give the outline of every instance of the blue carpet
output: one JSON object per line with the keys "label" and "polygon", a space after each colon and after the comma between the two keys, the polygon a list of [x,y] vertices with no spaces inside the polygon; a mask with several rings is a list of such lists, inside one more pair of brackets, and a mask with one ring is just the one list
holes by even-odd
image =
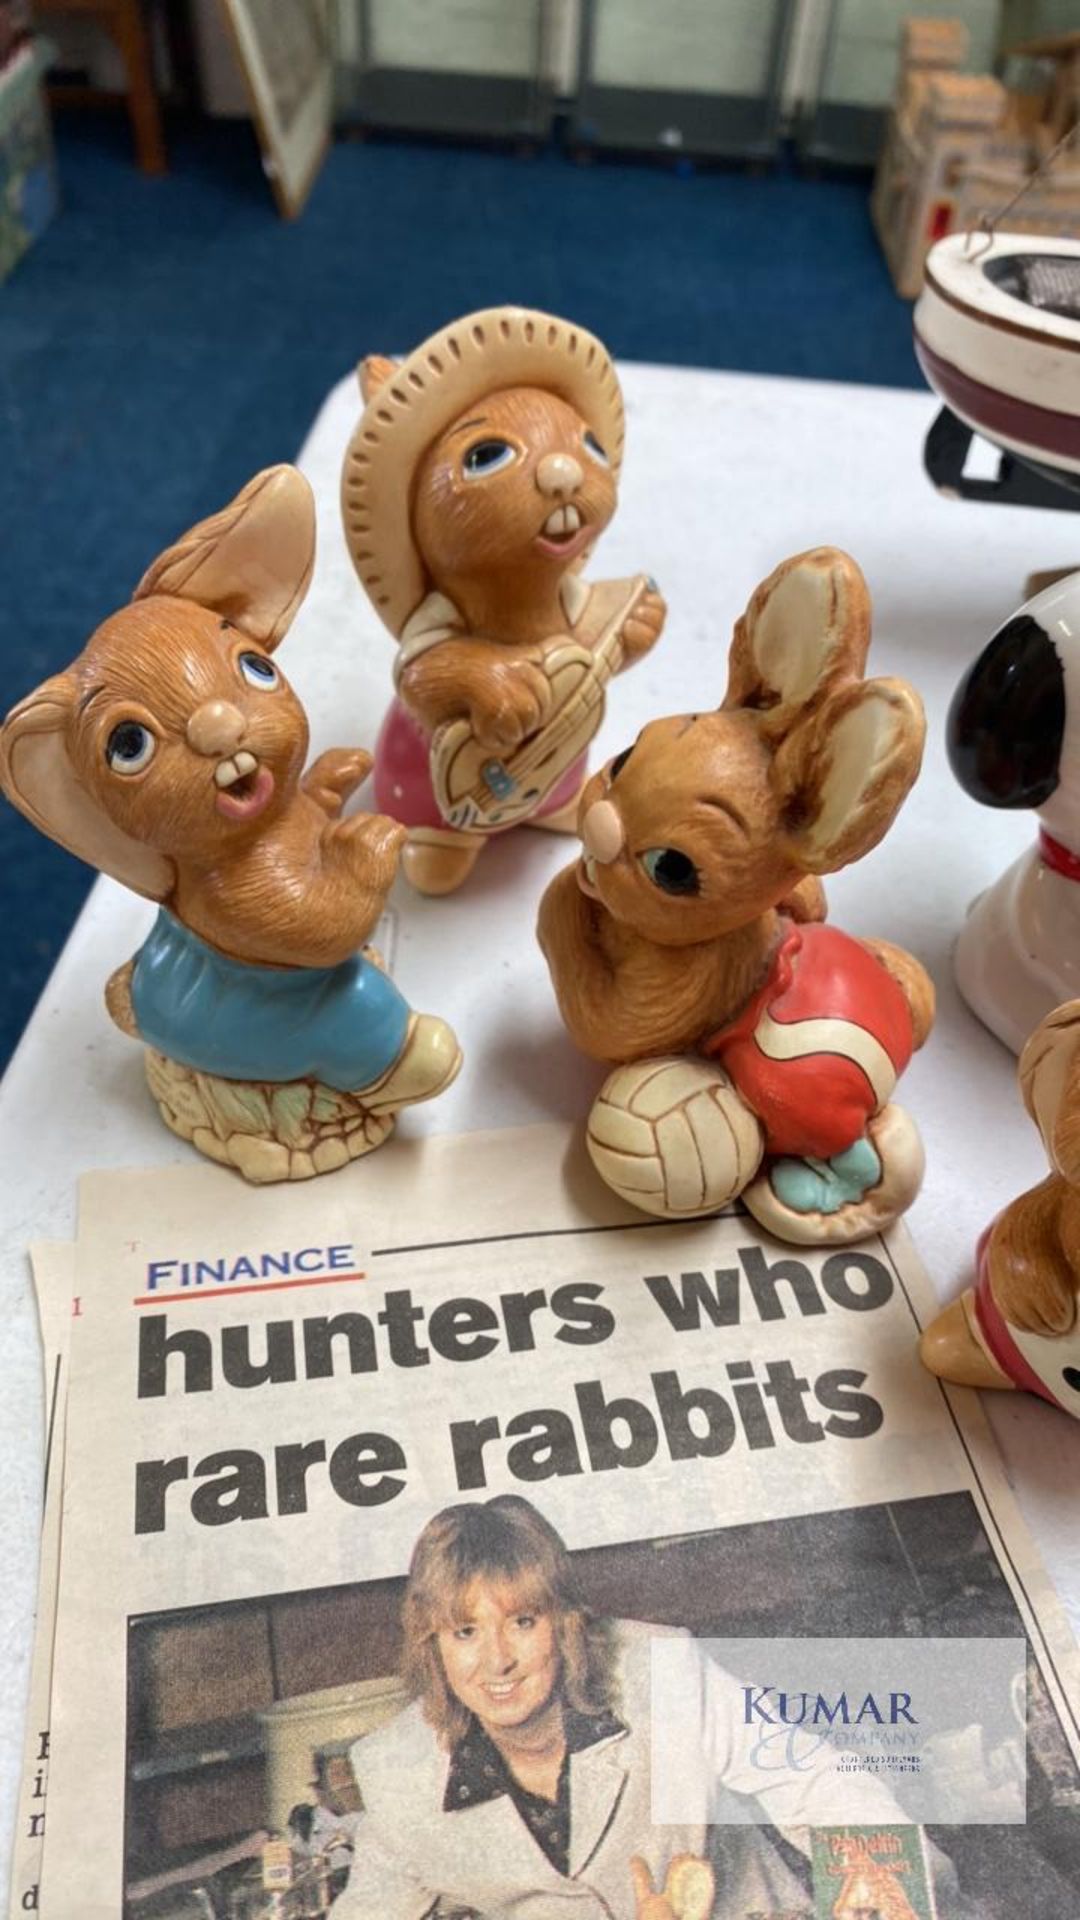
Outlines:
{"label": "blue carpet", "polygon": [[[554,151],[529,160],[481,150],[398,144],[343,144],[333,147],[303,218],[290,226],[277,220],[247,125],[203,123],[171,133],[171,175],[152,181],[135,172],[124,121],[97,115],[62,121],[58,136],[64,211],[0,292],[1,490],[6,542],[1,696],[5,707],[75,655],[95,624],[127,596],[150,557],[196,519],[224,503],[259,466],[293,457],[324,394],[364,351],[407,348],[453,315],[489,304],[515,300],[575,317],[626,358],[918,387],[921,383],[910,348],[910,309],[894,295],[868,219],[866,183],[608,163],[579,168]],[[0,1062],[15,1044],[90,882],[88,872],[3,807],[0,811],[0,907],[6,932]]]}

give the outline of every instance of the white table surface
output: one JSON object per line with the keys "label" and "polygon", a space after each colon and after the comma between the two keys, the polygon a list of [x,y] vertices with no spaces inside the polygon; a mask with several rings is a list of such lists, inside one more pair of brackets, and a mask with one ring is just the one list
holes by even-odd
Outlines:
{"label": "white table surface", "polygon": [[[638,365],[623,368],[629,443],[618,513],[590,569],[594,577],[652,570],[669,602],[669,624],[657,650],[611,689],[598,757],[630,741],[645,719],[721,700],[731,626],[753,587],[785,555],[824,542],[848,548],[866,572],[876,608],[871,670],[908,676],[925,699],[931,727],[923,776],[884,845],[828,885],[832,917],[853,932],[884,936],[911,947],[934,975],[939,997],[937,1030],[905,1075],[901,1097],[922,1128],[928,1154],[925,1187],[907,1220],[943,1299],[967,1280],[975,1237],[997,1208],[1046,1172],[1041,1143],[1020,1105],[1013,1057],[968,1014],[951,981],[950,952],[966,903],[1032,839],[1033,820],[978,809],[950,780],[942,741],[944,710],[963,667],[1020,600],[1031,569],[1080,564],[1080,519],[1068,513],[944,502],[921,472],[921,442],[937,406],[928,394]],[[56,968],[0,1090],[0,1163],[4,1170],[7,1230],[0,1260],[2,1391],[0,1410],[0,1641],[7,1655],[0,1704],[0,1798],[10,1810],[19,1760],[34,1606],[43,1434],[40,1346],[25,1248],[30,1239],[74,1235],[75,1179],[88,1168],[174,1163],[185,1151],[160,1124],[143,1080],[139,1050],[110,1025],[101,1000],[105,978],[143,939],[154,910],[109,881],[98,881]],[[466,1046],[466,1070],[445,1098],[407,1114],[401,1131],[458,1131],[583,1116],[601,1074],[576,1054],[558,1021],[532,924],[545,882],[570,856],[568,841],[526,829],[488,849],[468,886],[451,899],[423,901],[397,883],[395,976],[413,1004],[448,1016]],[[319,553],[312,587],[281,657],[312,718],[312,747],[372,742],[390,685],[391,643],[355,581],[337,520],[339,462],[358,409],[351,376],[330,393],[300,456],[319,498]],[[1080,1424],[1026,1395],[985,1396],[1018,1500],[1052,1577],[1080,1632]],[[0,1849],[9,1845],[10,1812],[0,1814]]]}

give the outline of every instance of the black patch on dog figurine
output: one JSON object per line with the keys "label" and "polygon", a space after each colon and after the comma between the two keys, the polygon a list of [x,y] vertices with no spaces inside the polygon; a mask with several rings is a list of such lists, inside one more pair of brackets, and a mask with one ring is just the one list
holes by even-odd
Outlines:
{"label": "black patch on dog figurine", "polygon": [[959,685],[951,703],[946,728],[947,752],[954,776],[969,796],[985,805],[1000,808],[1039,808],[1057,788],[1066,710],[1063,667],[1058,653],[1048,635],[1030,613],[1021,612],[1008,621],[992,638]]}

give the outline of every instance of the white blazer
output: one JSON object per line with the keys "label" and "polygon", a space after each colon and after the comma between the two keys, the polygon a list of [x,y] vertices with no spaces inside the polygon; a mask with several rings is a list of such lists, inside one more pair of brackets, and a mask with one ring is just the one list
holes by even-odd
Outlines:
{"label": "white blazer", "polygon": [[[762,1777],[739,1746],[734,1714],[718,1710],[690,1635],[676,1629],[622,1620],[614,1623],[616,1696],[612,1704],[625,1730],[570,1755],[570,1875],[558,1874],[507,1796],[452,1811],[443,1811],[450,1760],[414,1703],[384,1728],[356,1742],[349,1755],[364,1804],[349,1883],[332,1908],[333,1920],[423,1920],[442,1896],[445,1905],[473,1908],[487,1920],[631,1920],[635,1910],[628,1862],[635,1853],[644,1859],[661,1888],[671,1859],[680,1852],[705,1853],[709,1813],[716,1814],[716,1794],[705,1779],[687,1781],[692,1817],[683,1825],[653,1826],[650,1781],[651,1639],[662,1634],[686,1643],[688,1684],[679,1693],[698,1723],[686,1729],[687,1765],[708,1744],[715,1783],[736,1794],[761,1795]],[[727,1827],[712,1836],[711,1852],[720,1869],[716,1914],[806,1909],[806,1894],[765,1833],[754,1827]],[[768,1807],[771,1817],[786,1828],[814,1822],[814,1779],[805,1775],[794,1795]],[[885,1822],[898,1816],[894,1801],[877,1782],[867,1781],[868,1799],[851,1818]],[[832,1771],[832,1759],[824,1757],[816,1773]]]}

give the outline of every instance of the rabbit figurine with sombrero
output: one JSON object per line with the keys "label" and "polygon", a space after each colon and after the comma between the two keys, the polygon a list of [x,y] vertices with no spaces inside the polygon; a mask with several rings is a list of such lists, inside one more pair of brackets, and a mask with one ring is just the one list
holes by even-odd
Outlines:
{"label": "rabbit figurine with sombrero", "polygon": [[985,1231],[976,1250],[976,1281],[934,1319],[921,1337],[920,1355],[931,1372],[955,1383],[986,1388],[1025,1389],[1080,1418],[1080,999],[1073,999],[1045,1017],[1027,1041],[1019,1061],[1018,1076],[1025,1107],[1039,1129],[1053,1169],[1046,1179],[1007,1205]]}
{"label": "rabbit figurine with sombrero", "polygon": [[734,632],[725,697],[718,709],[657,719],[588,782],[580,805],[582,858],[553,879],[541,902],[538,931],[564,1021],[582,1051],[613,1067],[588,1116],[587,1145],[598,1172],[618,1194],[643,1210],[668,1220],[714,1212],[739,1197],[767,1230],[794,1243],[845,1243],[890,1224],[910,1203],[919,1187],[924,1158],[915,1124],[891,1098],[896,1081],[933,1022],[934,987],[916,958],[882,940],[857,939],[825,924],[820,877],[863,857],[886,833],[919,769],[925,725],[917,694],[901,679],[863,679],[870,634],[870,600],[862,574],[846,553],[822,547],[786,560],[757,588]]}
{"label": "rabbit figurine with sombrero", "polygon": [[148,1080],[167,1125],[202,1152],[258,1183],[305,1178],[344,1165],[382,1143],[401,1108],[439,1093],[459,1070],[460,1053],[452,1030],[436,1016],[415,1014],[366,945],[395,876],[403,830],[393,819],[341,810],[370,769],[370,755],[359,749],[329,749],[304,773],[309,731],[304,711],[273,658],[306,592],[314,564],[315,520],[311,488],[297,470],[282,466],[258,474],[226,509],[193,528],[150,566],[129,604],[104,621],[69,668],[48,680],[14,709],[0,730],[0,783],[9,799],[49,837],[160,905],[156,924],[139,952],[107,983],[106,1003],[117,1025],[145,1042]]}
{"label": "rabbit figurine with sombrero", "polygon": [[589,743],[603,717],[605,683],[652,647],[664,624],[665,604],[647,575],[588,584],[580,571],[614,512],[625,424],[618,380],[606,349],[584,329],[542,313],[509,307],[474,313],[433,335],[401,362],[370,356],[359,369],[365,408],[348,448],[342,472],[342,508],[347,544],[361,581],[397,644],[394,698],[375,751],[375,803],[408,826],[402,869],[419,892],[453,892],[466,878],[491,835],[520,823],[572,831]]}

